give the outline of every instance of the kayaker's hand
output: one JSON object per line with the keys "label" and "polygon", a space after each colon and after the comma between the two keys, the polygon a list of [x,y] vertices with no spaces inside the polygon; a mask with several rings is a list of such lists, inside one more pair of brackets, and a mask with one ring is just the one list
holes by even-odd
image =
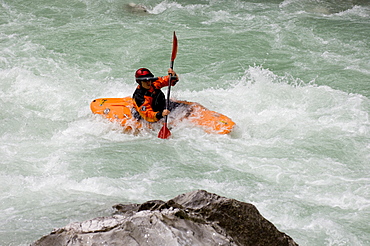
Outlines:
{"label": "kayaker's hand", "polygon": [[167,116],[170,112],[169,110],[165,109],[164,111],[163,109],[162,115],[163,117]]}
{"label": "kayaker's hand", "polygon": [[171,76],[176,76],[176,72],[171,68],[168,69],[168,74],[173,75]]}
{"label": "kayaker's hand", "polygon": [[171,68],[168,69],[168,74],[172,76],[170,77],[176,77],[172,79],[171,82],[171,86],[177,85],[175,84],[177,83],[179,79],[175,71]]}

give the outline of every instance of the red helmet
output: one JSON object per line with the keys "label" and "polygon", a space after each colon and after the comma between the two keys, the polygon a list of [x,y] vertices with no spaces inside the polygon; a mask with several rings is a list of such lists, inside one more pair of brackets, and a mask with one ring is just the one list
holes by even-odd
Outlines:
{"label": "red helmet", "polygon": [[135,78],[151,77],[155,77],[154,76],[150,71],[149,69],[145,68],[142,68],[138,69],[135,73]]}

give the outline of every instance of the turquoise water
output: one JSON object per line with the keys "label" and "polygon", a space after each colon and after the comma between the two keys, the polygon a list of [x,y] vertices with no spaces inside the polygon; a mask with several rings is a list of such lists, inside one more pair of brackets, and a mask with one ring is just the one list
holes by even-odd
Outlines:
{"label": "turquoise water", "polygon": [[[370,245],[370,122],[370,3],[366,1],[303,0],[237,1],[206,0],[192,1],[142,1],[149,13],[132,12],[127,8],[128,0],[66,0],[48,1],[0,0],[0,160],[0,245],[27,245],[56,228],[72,222],[111,214],[110,207],[117,203],[138,203],[153,199],[167,200],[181,193],[201,189],[254,204],[264,216],[301,245]],[[200,129],[183,124],[172,129],[172,138],[168,141],[157,139],[157,132],[145,132],[138,136],[122,134],[119,126],[91,114],[88,103],[98,97],[123,97],[131,95],[135,89],[134,72],[138,67],[149,67],[156,76],[166,74],[170,61],[173,30],[177,33],[179,47],[174,69],[180,76],[180,81],[170,92],[174,98],[196,102],[232,118],[238,126],[230,136],[206,134]]]}

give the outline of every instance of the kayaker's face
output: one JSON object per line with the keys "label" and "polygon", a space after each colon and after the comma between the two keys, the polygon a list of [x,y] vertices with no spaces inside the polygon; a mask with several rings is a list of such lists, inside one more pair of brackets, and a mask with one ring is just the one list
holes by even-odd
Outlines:
{"label": "kayaker's face", "polygon": [[141,84],[143,88],[148,89],[150,89],[152,81],[143,81]]}

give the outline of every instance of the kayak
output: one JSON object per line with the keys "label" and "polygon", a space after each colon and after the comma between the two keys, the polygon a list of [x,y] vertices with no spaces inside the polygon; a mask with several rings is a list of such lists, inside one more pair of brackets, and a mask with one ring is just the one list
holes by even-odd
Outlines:
{"label": "kayak", "polygon": [[[181,122],[188,122],[192,125],[202,128],[206,133],[226,134],[230,133],[234,128],[235,124],[230,118],[224,115],[208,109],[198,103],[185,101],[170,100],[177,105],[171,112],[169,116],[169,125],[175,126]],[[139,120],[134,117],[134,105],[132,97],[126,97],[124,98],[101,98],[93,100],[90,105],[91,111],[95,114],[101,115],[111,121],[120,123],[125,133],[136,133],[146,128],[153,129],[157,129],[163,125],[162,120],[155,123],[150,123],[143,120]]]}

